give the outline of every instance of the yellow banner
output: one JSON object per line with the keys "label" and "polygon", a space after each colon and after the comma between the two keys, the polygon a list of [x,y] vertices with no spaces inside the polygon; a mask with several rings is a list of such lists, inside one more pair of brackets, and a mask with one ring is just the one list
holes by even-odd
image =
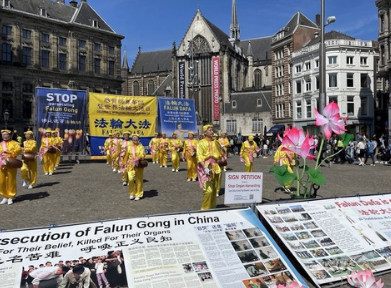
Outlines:
{"label": "yellow banner", "polygon": [[124,131],[141,135],[139,137],[144,137],[153,136],[156,130],[157,114],[157,97],[139,96],[127,96],[96,93],[89,93],[89,112],[90,134],[91,136],[102,137],[106,137],[110,134],[118,133],[122,135]]}

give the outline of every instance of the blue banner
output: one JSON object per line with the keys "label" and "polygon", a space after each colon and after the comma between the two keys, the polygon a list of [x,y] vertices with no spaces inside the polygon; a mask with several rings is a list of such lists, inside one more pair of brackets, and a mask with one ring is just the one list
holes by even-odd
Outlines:
{"label": "blue banner", "polygon": [[35,131],[37,136],[37,145],[40,146],[42,136],[47,128],[57,131],[58,134],[64,141],[62,153],[66,154],[74,152],[82,152],[85,144],[85,128],[86,102],[87,93],[84,91],[60,89],[44,88],[36,88],[36,115],[37,131]]}
{"label": "blue banner", "polygon": [[[96,156],[104,156],[104,143],[107,138],[94,136],[90,136],[90,143],[94,143],[95,144],[90,146],[91,151],[91,155]],[[145,152],[146,156],[151,154],[150,150],[148,146],[150,141],[153,137],[141,137],[140,136],[139,141],[144,147]]]}
{"label": "blue banner", "polygon": [[195,104],[193,99],[164,98],[159,98],[158,101],[159,116],[158,114],[159,122],[159,128],[160,132],[165,132],[169,138],[172,134],[174,131],[180,139],[183,141],[187,135],[188,131],[197,132],[197,120],[195,110]]}

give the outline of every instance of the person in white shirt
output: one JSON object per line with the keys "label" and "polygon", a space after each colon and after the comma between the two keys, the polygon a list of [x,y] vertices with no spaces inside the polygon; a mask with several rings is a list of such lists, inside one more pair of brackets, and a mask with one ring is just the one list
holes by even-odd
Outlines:
{"label": "person in white shirt", "polygon": [[32,271],[29,273],[30,277],[34,278],[32,282],[34,288],[38,288],[40,282],[50,280],[56,278],[57,278],[57,282],[55,286],[52,286],[55,288],[60,281],[61,281],[63,272],[62,267],[54,266],[49,266],[41,268]]}
{"label": "person in white shirt", "polygon": [[98,258],[97,261],[96,265],[95,263],[96,274],[98,282],[99,287],[101,288],[103,287],[102,283],[103,285],[102,281],[104,282],[107,288],[111,287],[105,275],[105,267],[104,269],[105,264],[103,262],[102,264],[102,259]]}

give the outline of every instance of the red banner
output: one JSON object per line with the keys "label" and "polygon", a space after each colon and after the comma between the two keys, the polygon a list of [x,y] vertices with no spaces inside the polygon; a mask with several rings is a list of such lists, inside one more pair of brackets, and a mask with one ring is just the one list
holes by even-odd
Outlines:
{"label": "red banner", "polygon": [[212,76],[213,106],[213,120],[220,120],[220,58],[218,57],[213,57],[212,60],[212,66],[213,72]]}

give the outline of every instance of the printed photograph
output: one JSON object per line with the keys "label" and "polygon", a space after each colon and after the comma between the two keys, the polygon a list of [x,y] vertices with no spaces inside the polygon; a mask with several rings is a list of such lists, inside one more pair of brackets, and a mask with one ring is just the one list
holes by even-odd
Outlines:
{"label": "printed photograph", "polygon": [[240,230],[236,230],[234,231],[227,231],[225,232],[229,240],[238,240],[245,239],[246,237],[244,233]]}
{"label": "printed photograph", "polygon": [[73,279],[78,278],[82,286],[86,287],[87,283],[93,287],[114,287],[118,286],[126,288],[128,285],[125,270],[125,264],[121,250],[115,251],[108,251],[107,254],[88,257],[90,258],[80,257],[75,260],[67,260],[45,261],[40,264],[28,265],[23,268],[22,275],[21,287],[25,288],[27,287],[31,288],[36,287],[57,287],[58,283],[67,287],[73,283]]}
{"label": "printed photograph", "polygon": [[259,261],[260,259],[259,257],[254,250],[247,250],[249,251],[239,252],[237,254],[240,259],[242,263],[246,263],[250,262]]}
{"label": "printed photograph", "polygon": [[269,246],[271,245],[267,239],[266,237],[260,237],[258,238],[253,238],[249,239],[250,242],[253,247],[256,248],[260,247]]}
{"label": "printed photograph", "polygon": [[252,247],[248,241],[249,240],[241,240],[239,241],[232,241],[231,243],[235,251],[242,251],[251,249]]}
{"label": "printed photograph", "polygon": [[295,213],[302,212],[306,211],[305,210],[302,206],[303,205],[292,205],[294,206],[290,206],[291,211]]}
{"label": "printed photograph", "polygon": [[279,258],[275,258],[277,259],[274,259],[267,261],[264,263],[266,268],[268,269],[270,273],[280,272],[281,271],[286,270],[286,268],[281,259]]}
{"label": "printed photograph", "polygon": [[331,255],[336,255],[344,253],[338,246],[334,246],[332,247],[326,247],[325,250]]}
{"label": "printed photograph", "polygon": [[268,274],[268,272],[263,262],[258,262],[248,265],[246,265],[244,266],[246,270],[250,277],[256,277],[262,275]]}
{"label": "printed photograph", "polygon": [[278,257],[278,255],[277,253],[272,246],[268,246],[270,247],[265,247],[257,250],[259,254],[262,259],[269,259]]}
{"label": "printed photograph", "polygon": [[249,238],[263,236],[263,234],[261,230],[257,228],[252,228],[248,229],[243,229],[243,231],[245,234],[247,238]]}

